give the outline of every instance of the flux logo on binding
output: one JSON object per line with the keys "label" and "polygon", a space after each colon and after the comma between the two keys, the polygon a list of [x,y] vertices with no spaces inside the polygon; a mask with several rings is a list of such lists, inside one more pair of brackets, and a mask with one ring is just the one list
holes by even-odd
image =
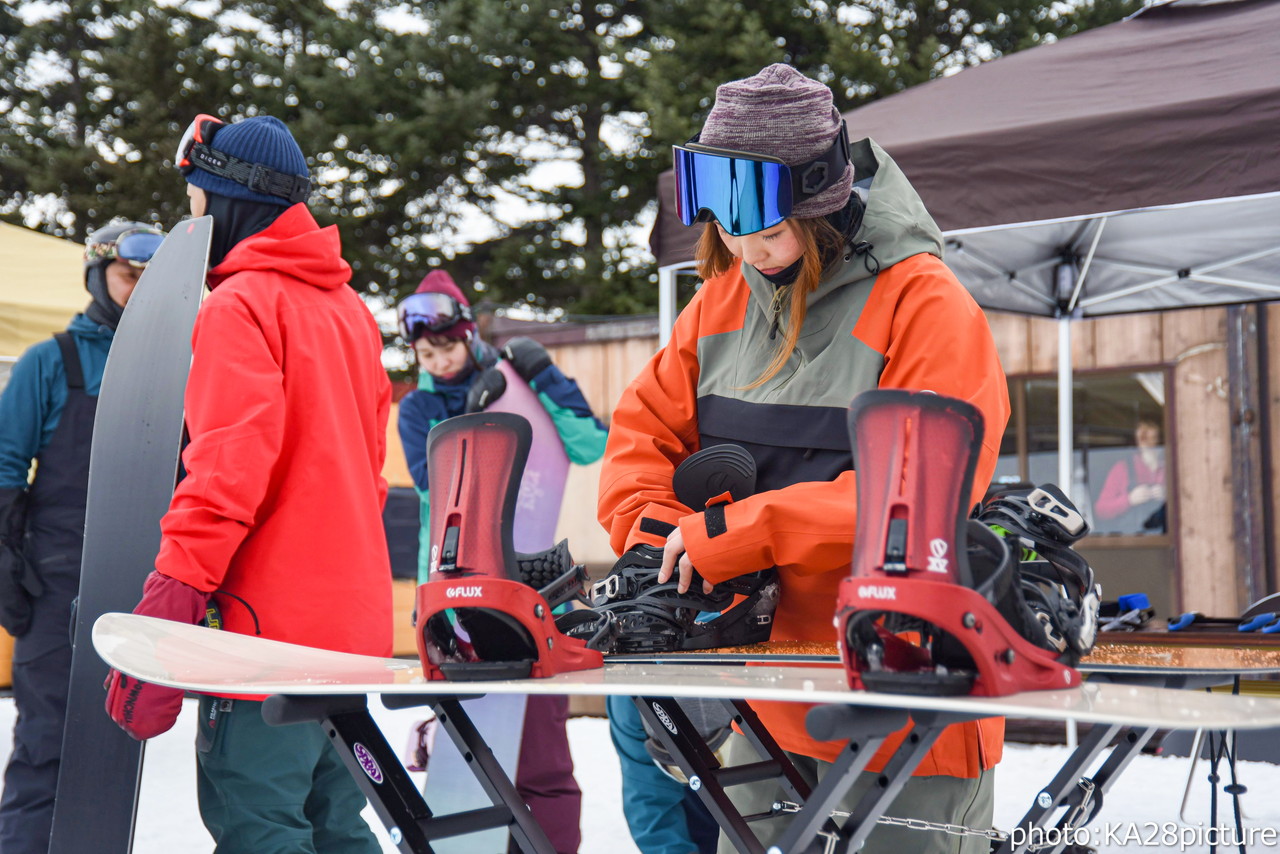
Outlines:
{"label": "flux logo on binding", "polygon": [[455,586],[446,589],[445,594],[446,598],[472,598],[479,597],[482,593],[482,588],[479,586]]}
{"label": "flux logo on binding", "polygon": [[857,589],[857,594],[859,598],[867,599],[890,600],[896,600],[896,588],[889,586],[860,585]]}

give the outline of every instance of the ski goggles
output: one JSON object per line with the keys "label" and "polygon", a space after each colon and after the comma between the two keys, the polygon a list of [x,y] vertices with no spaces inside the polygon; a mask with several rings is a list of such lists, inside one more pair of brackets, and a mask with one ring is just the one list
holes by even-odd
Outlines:
{"label": "ski goggles", "polygon": [[183,175],[189,175],[195,168],[248,187],[251,191],[284,199],[293,204],[306,201],[311,187],[309,177],[284,173],[259,163],[251,163],[212,147],[215,136],[225,122],[209,114],[199,114],[181,137],[173,162]]}
{"label": "ski goggles", "polygon": [[106,261],[122,260],[139,269],[145,268],[165,238],[164,233],[156,228],[137,228],[123,232],[111,241],[89,244],[85,247],[85,261],[90,264]]}
{"label": "ski goggles", "polygon": [[734,236],[751,234],[777,225],[790,216],[795,203],[817,195],[839,179],[849,161],[847,130],[842,120],[840,132],[828,150],[812,161],[792,167],[777,158],[698,144],[697,136],[684,145],[673,146],[677,214],[685,226],[715,219],[725,231]]}
{"label": "ski goggles", "polygon": [[442,293],[430,292],[414,294],[405,299],[398,308],[399,327],[401,335],[406,342],[413,342],[424,334],[444,331],[462,321],[469,321],[473,318],[471,309],[451,296]]}

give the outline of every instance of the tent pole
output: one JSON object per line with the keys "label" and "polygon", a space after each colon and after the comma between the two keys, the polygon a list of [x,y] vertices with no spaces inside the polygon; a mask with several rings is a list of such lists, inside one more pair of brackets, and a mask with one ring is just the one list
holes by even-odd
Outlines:
{"label": "tent pole", "polygon": [[682,264],[663,266],[658,269],[659,285],[659,348],[664,347],[669,339],[674,325],[676,312],[676,274],[680,268],[688,265]]}
{"label": "tent pole", "polygon": [[1072,495],[1073,478],[1072,474],[1073,452],[1073,397],[1072,393],[1073,383],[1071,329],[1071,318],[1069,314],[1062,314],[1058,320],[1058,443],[1059,450],[1058,467],[1058,485],[1066,495],[1074,500],[1078,500],[1081,496]]}

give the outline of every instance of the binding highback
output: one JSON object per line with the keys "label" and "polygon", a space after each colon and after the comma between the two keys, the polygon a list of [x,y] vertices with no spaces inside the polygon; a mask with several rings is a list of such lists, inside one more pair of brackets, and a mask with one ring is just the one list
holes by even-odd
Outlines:
{"label": "binding highback", "polygon": [[962,401],[927,393],[892,390],[878,390],[860,395],[851,405],[848,417],[857,474],[857,518],[853,573],[857,577],[922,575],[935,580],[973,586],[964,552],[968,492],[982,439],[982,419],[975,408]]}
{"label": "binding highback", "polygon": [[435,426],[428,435],[427,454],[431,502],[430,537],[430,573],[442,572],[460,578],[476,574],[508,577],[506,568],[514,566],[513,526],[517,495],[532,439],[530,424],[520,416],[503,413],[481,413],[448,419]]}
{"label": "binding highback", "polygon": [[427,445],[431,505],[429,578],[417,591],[418,647],[426,678],[465,681],[549,676],[559,672],[603,666],[600,654],[556,631],[549,602],[521,578],[519,558],[513,547],[513,524],[520,483],[531,442],[532,428],[522,416],[505,413],[480,413],[448,419],[430,430]]}
{"label": "binding highback", "polygon": [[983,434],[982,413],[966,402],[926,392],[876,390],[862,393],[850,406],[849,425],[857,474],[857,521],[851,576],[841,583],[836,612],[838,639],[851,686],[906,693],[1003,695],[1025,690],[1067,687],[1079,683],[1079,674],[1027,640],[998,610],[995,603],[1016,584],[1017,566],[1004,540],[968,519],[968,504]]}

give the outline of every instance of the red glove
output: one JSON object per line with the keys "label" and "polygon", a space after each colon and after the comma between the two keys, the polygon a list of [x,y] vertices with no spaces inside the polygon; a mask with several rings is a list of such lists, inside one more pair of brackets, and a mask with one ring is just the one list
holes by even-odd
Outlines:
{"label": "red glove", "polygon": [[[165,732],[173,726],[180,712],[184,692],[180,689],[145,683],[112,669],[104,685],[107,689],[106,711],[117,724],[135,739],[144,740]],[[196,625],[204,619],[210,595],[154,570],[145,580],[142,599],[132,613]]]}

